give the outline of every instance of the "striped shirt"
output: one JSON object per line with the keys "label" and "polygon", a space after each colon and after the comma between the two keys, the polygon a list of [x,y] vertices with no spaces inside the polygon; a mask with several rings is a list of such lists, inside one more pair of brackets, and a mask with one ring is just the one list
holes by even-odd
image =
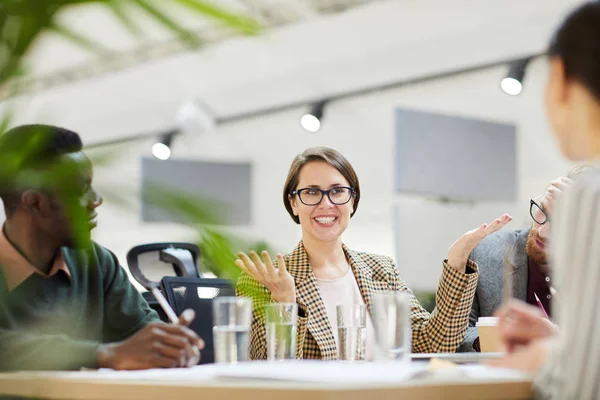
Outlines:
{"label": "striped shirt", "polygon": [[600,171],[595,171],[579,177],[557,202],[553,219],[551,248],[556,287],[556,318],[560,329],[560,333],[546,363],[536,378],[534,384],[537,399],[574,399],[583,400],[600,398]]}

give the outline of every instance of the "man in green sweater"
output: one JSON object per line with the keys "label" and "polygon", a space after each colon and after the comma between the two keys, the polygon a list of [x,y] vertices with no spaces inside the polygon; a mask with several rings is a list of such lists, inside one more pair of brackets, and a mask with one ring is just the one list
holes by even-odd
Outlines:
{"label": "man in green sweater", "polygon": [[194,316],[192,309],[183,313],[178,325],[163,323],[129,281],[126,273],[113,253],[92,241],[90,232],[96,225],[96,209],[103,201],[92,187],[92,164],[82,151],[82,143],[78,134],[65,129],[43,125],[26,125],[11,129],[0,137],[0,197],[4,204],[6,220],[0,232],[0,370],[55,370],[88,368],[140,369],[190,366],[198,362],[198,352],[205,344],[188,326]]}

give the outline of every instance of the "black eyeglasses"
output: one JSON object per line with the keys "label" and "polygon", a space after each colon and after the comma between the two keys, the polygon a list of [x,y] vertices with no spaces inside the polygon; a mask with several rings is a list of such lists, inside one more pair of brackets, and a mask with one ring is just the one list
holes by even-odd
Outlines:
{"label": "black eyeglasses", "polygon": [[549,217],[547,213],[543,210],[543,208],[532,199],[530,201],[530,214],[532,218],[536,223],[540,225],[544,225],[545,223],[549,222]]}
{"label": "black eyeglasses", "polygon": [[323,190],[316,188],[304,188],[293,191],[289,194],[292,196],[297,195],[302,203],[309,206],[317,206],[326,194],[332,204],[341,205],[348,203],[354,194],[354,189],[347,187],[335,187],[328,190]]}

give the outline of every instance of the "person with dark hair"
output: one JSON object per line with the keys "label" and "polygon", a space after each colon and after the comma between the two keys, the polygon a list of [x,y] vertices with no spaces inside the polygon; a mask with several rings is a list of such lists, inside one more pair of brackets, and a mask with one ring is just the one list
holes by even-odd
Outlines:
{"label": "person with dark hair", "polygon": [[[538,309],[514,300],[498,312],[501,338],[509,356],[491,364],[520,369],[535,373],[534,388],[537,399],[600,399],[600,386],[597,379],[600,374],[600,342],[597,337],[600,326],[600,316],[597,297],[600,283],[600,172],[597,168],[579,176],[557,201],[554,212],[550,247],[556,293],[556,319],[560,333],[544,328],[543,317]],[[549,50],[550,71],[546,91],[546,105],[549,121],[562,154],[569,160],[595,162],[596,167],[600,156],[600,1],[592,1],[579,6],[563,21],[552,39]]]}
{"label": "person with dark hair", "polygon": [[[302,239],[293,252],[287,256],[277,255],[277,261],[272,261],[267,252],[246,254],[241,252],[236,263],[243,271],[238,281],[237,290],[239,295],[253,298],[255,310],[250,335],[250,358],[265,359],[267,354],[264,307],[267,302],[297,303],[299,311],[297,334],[297,357],[305,359],[337,359],[337,349],[336,310],[337,305],[365,304],[371,314],[372,296],[379,292],[406,291],[411,298],[412,348],[414,352],[454,352],[464,336],[478,276],[477,265],[468,259],[469,252],[486,236],[498,230],[513,218],[506,214],[490,223],[468,232],[453,244],[443,265],[442,277],[438,288],[436,309],[431,314],[426,311],[400,278],[395,263],[389,257],[351,250],[342,243],[341,237],[358,208],[361,192],[358,178],[351,164],[341,153],[329,148],[317,147],[308,149],[293,159],[283,191],[283,202],[293,221],[302,227]],[[372,359],[374,352],[374,333],[371,318],[367,318],[365,359]]]}
{"label": "person with dark hair", "polygon": [[45,125],[25,125],[11,129],[0,136],[0,197],[4,204],[6,219],[0,231],[0,370],[53,370],[103,367],[117,369],[140,369],[156,367],[178,367],[196,364],[203,342],[187,326],[193,319],[193,313],[184,312],[179,325],[163,324],[133,286],[113,253],[92,241],[90,232],[96,225],[96,208],[102,204],[102,198],[92,187],[92,164],[82,150],[82,142],[78,134],[66,129]]}
{"label": "person with dark hair", "polygon": [[[552,181],[543,194],[531,199],[528,205],[532,225],[526,229],[500,231],[485,238],[471,253],[470,259],[479,265],[480,276],[469,319],[469,327],[458,351],[481,351],[478,330],[476,324],[479,318],[493,316],[502,303],[505,266],[508,262],[512,269],[512,297],[537,307],[538,298],[549,316],[552,317],[552,305],[553,291],[548,253],[548,245],[553,207],[554,201],[574,180],[579,175],[594,168],[590,165],[578,165],[571,168],[562,176]],[[553,322],[546,320],[550,328]]]}

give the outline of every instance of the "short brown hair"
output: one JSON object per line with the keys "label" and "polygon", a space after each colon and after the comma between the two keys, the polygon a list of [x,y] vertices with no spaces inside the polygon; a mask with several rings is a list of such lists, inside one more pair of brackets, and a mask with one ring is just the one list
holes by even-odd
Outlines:
{"label": "short brown hair", "polygon": [[348,160],[340,153],[333,149],[325,147],[314,147],[306,150],[295,157],[290,167],[283,191],[283,198],[284,204],[288,212],[294,221],[298,224],[300,223],[298,216],[294,215],[289,196],[296,189],[299,182],[299,178],[302,167],[311,162],[324,162],[331,166],[341,173],[343,177],[347,180],[354,193],[353,211],[351,217],[356,213],[360,198],[360,187],[358,178],[354,169]]}

